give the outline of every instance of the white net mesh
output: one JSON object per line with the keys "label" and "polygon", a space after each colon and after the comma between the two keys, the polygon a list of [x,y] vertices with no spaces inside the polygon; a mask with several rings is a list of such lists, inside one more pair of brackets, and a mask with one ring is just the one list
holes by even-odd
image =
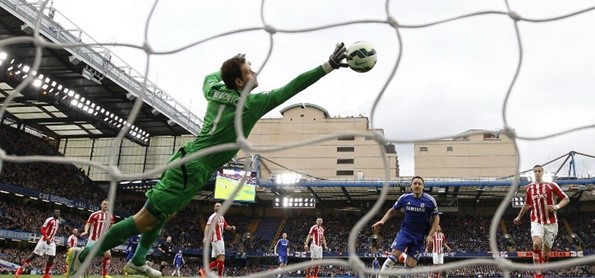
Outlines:
{"label": "white net mesh", "polygon": [[[376,114],[391,82],[400,80],[397,72],[406,56],[405,51],[407,47],[402,37],[402,32],[421,32],[427,28],[443,26],[463,21],[489,17],[496,17],[509,28],[513,28],[516,36],[513,40],[516,50],[516,66],[505,68],[510,77],[507,86],[500,85],[497,89],[486,89],[491,92],[498,90],[495,94],[503,97],[500,113],[504,124],[506,135],[515,141],[518,155],[518,140],[537,141],[556,137],[562,135],[593,128],[592,111],[577,124],[569,128],[533,136],[517,134],[510,118],[510,100],[516,95],[515,87],[522,73],[523,59],[527,54],[524,50],[523,33],[519,25],[525,23],[554,24],[570,18],[591,17],[594,7],[580,9],[545,18],[535,19],[514,12],[507,0],[499,9],[471,12],[441,20],[412,24],[401,24],[392,3],[388,0],[384,4],[384,14],[375,17],[384,19],[350,20],[306,28],[296,29],[278,26],[269,18],[269,13],[282,8],[279,3],[262,1],[260,5],[260,23],[257,27],[239,29],[199,39],[192,43],[167,51],[157,51],[152,49],[148,34],[151,27],[153,14],[160,9],[156,0],[146,21],[144,41],[143,45],[112,44],[140,49],[146,54],[146,69],[142,74],[144,83],[127,121],[133,124],[146,96],[151,57],[178,53],[201,44],[215,43],[221,38],[255,31],[264,32],[268,37],[268,48],[260,69],[265,69],[267,64],[273,57],[275,46],[275,36],[281,34],[315,34],[320,31],[327,35],[329,30],[340,30],[345,26],[359,25],[366,26],[381,26],[383,35],[388,34],[395,35],[394,46],[394,64],[386,73],[386,78],[375,99],[370,113],[372,128],[377,127],[376,123],[383,121],[376,118]],[[108,173],[111,181],[108,196],[110,203],[109,210],[112,210],[118,181],[140,179],[149,176],[156,176],[163,171],[204,155],[239,147],[246,153],[267,153],[279,150],[298,147],[347,135],[362,136],[373,136],[379,147],[379,157],[384,157],[384,165],[388,165],[384,148],[386,143],[402,144],[415,142],[417,140],[387,138],[379,134],[359,133],[348,132],[340,134],[331,134],[307,141],[289,145],[266,148],[255,147],[241,135],[241,118],[237,116],[235,124],[239,140],[234,144],[222,145],[202,150],[168,165],[140,173],[124,174],[116,165],[119,144],[128,132],[129,128],[122,129],[113,145],[109,163],[103,163],[66,157],[28,156],[13,156],[0,149],[0,167],[4,161],[16,163],[42,161],[57,163],[85,165],[98,168]],[[366,266],[356,254],[355,244],[361,229],[370,229],[366,225],[371,222],[385,202],[389,182],[385,182],[379,199],[369,211],[353,228],[348,239],[350,256],[348,260],[328,259],[291,264],[282,270],[277,270],[273,273],[252,273],[251,277],[264,277],[302,269],[316,264],[323,265],[343,266],[352,269],[361,276],[375,272]],[[35,59],[31,67],[31,71],[37,71],[42,62],[41,53],[44,48],[66,48],[73,49],[83,46],[97,46],[97,44],[77,43],[52,43],[40,36],[43,12],[36,15],[36,25],[31,36],[10,38],[0,41],[0,47],[16,43],[30,42],[36,46]],[[532,264],[514,263],[507,259],[496,256],[492,259],[472,259],[446,264],[432,269],[436,272],[478,265],[494,265],[501,269],[508,278],[510,270],[536,270]],[[518,188],[518,182],[514,183],[494,215],[489,231],[490,237],[490,251],[494,254],[500,254],[496,241],[496,230],[504,212]],[[544,264],[540,268],[546,270],[595,263],[595,256],[589,256]],[[28,75],[5,100],[0,111],[0,118],[6,113],[6,109],[20,91],[31,84],[35,79],[33,75]],[[316,13],[322,17],[336,8],[346,13],[350,10],[346,6],[336,7],[310,3],[321,8],[310,10],[314,18]],[[422,267],[408,270],[393,270],[390,274],[414,274],[427,273],[429,269]],[[237,109],[237,115],[241,114],[247,93],[243,92],[243,97]],[[225,202],[221,211],[224,215],[232,203],[231,199]],[[47,13],[48,0],[36,7]],[[23,2],[4,1],[6,5],[29,5]],[[402,121],[417,121],[417,117],[408,117],[404,115]],[[204,257],[209,258],[209,246],[205,246]],[[391,176],[386,166],[385,174],[386,181]],[[89,266],[91,255],[84,263],[83,268]],[[421,127],[427,124],[432,129],[434,122],[424,122]],[[379,59],[388,59],[388,55],[381,54]],[[527,89],[527,84],[521,84],[522,88]],[[383,3],[375,3],[376,9]],[[561,113],[573,113],[565,110]],[[282,52],[296,51],[293,49]],[[472,35],[486,35],[477,33]]]}

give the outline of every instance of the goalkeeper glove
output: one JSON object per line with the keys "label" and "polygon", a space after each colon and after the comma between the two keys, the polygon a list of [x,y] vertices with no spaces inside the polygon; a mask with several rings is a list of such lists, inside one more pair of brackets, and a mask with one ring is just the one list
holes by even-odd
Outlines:
{"label": "goalkeeper glove", "polygon": [[331,55],[329,56],[329,60],[323,64],[323,67],[326,73],[328,73],[334,69],[338,69],[341,67],[345,67],[349,66],[345,63],[341,63],[346,57],[346,48],[343,42],[337,43],[335,49]]}

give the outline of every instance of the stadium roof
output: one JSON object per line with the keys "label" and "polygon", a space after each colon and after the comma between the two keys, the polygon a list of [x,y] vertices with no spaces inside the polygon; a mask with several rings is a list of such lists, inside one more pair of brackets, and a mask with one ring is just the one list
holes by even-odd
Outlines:
{"label": "stadium roof", "polygon": [[[4,102],[9,95],[14,92],[15,96],[6,109],[7,113],[5,118],[33,127],[56,139],[77,137],[86,138],[114,137],[125,125],[134,103],[142,88],[143,77],[103,46],[84,46],[68,48],[44,48],[41,52],[41,63],[37,72],[32,70],[36,49],[31,36],[38,6],[19,2],[15,7],[7,5],[4,1],[0,1],[0,39],[28,38],[15,43],[0,44],[0,53],[5,53],[0,66],[0,101]],[[195,133],[199,130],[200,119],[153,84],[149,83],[145,92],[145,98],[137,118],[131,125],[137,127],[129,132],[128,138],[143,145],[143,138],[162,135],[179,135]],[[80,29],[66,29],[70,22],[63,20],[59,23],[53,20],[53,15],[44,14],[41,23],[40,34],[49,41],[59,43],[95,42]],[[36,77],[35,83],[17,93],[13,91],[29,74]]]}
{"label": "stadium roof", "polygon": [[[273,182],[261,182],[261,188],[257,196],[265,201],[281,196],[289,195],[302,198],[313,197],[319,200],[337,200],[360,201],[377,199],[383,185],[383,181],[306,181],[293,185],[277,185]],[[426,179],[425,189],[436,197],[452,200],[452,198],[477,200],[482,199],[501,199],[505,197],[514,179]],[[558,178],[557,182],[571,199],[587,201],[595,199],[595,178],[573,179]],[[406,177],[390,181],[388,195],[394,199],[405,192],[409,192],[409,177]],[[522,189],[529,181],[522,177],[519,188],[515,196],[524,197],[525,193]]]}
{"label": "stadium roof", "polygon": [[[261,188],[258,197],[265,200],[271,200],[280,196],[289,195],[302,198],[313,197],[319,200],[341,199],[349,201],[376,200],[385,182],[378,180],[301,180],[286,184],[279,184],[272,180],[260,180]],[[477,201],[481,199],[503,199],[514,182],[514,176],[491,178],[425,178],[425,189],[443,201],[450,201],[454,199],[469,199]],[[591,176],[577,177],[575,157],[579,156],[589,159],[595,159],[595,156],[573,151],[541,164],[547,166],[558,168],[552,173],[546,179],[554,179],[566,193],[572,201],[595,201],[595,178]],[[388,181],[389,187],[388,195],[395,198],[408,190],[411,177],[401,177]],[[516,193],[516,197],[525,197],[523,189],[529,182],[529,178],[532,168],[520,172],[519,188]]]}
{"label": "stadium roof", "polygon": [[317,109],[324,113],[324,116],[329,119],[330,115],[327,110],[323,108],[320,106],[310,103],[297,103],[284,108],[279,112],[283,115],[286,111],[287,111],[293,108],[298,107],[304,108],[308,107],[312,107]]}

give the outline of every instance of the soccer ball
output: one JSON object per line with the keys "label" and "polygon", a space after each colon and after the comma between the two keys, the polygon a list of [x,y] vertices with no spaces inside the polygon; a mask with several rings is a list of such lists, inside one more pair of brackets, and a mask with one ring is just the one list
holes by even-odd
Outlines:
{"label": "soccer ball", "polygon": [[347,54],[346,61],[349,67],[353,70],[357,72],[367,72],[373,68],[377,61],[377,56],[376,51],[370,43],[363,41],[358,41],[349,46],[347,50]]}

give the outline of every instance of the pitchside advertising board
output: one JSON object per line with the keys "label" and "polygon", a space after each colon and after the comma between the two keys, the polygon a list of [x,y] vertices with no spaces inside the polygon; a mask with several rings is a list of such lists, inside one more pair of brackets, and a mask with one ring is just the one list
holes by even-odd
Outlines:
{"label": "pitchside advertising board", "polygon": [[[41,239],[42,235],[38,233],[32,233],[19,231],[0,229],[0,239],[9,239],[15,241],[20,241],[37,242]],[[66,245],[67,237],[61,236],[55,236],[54,239],[57,245]],[[85,246],[87,240],[83,238],[79,238],[77,246]]]}
{"label": "pitchside advertising board", "polygon": [[99,206],[87,202],[82,200],[75,200],[66,198],[61,196],[45,193],[15,185],[0,183],[0,193],[9,194],[11,193],[17,196],[24,197],[28,197],[32,199],[40,200],[50,202],[62,204],[69,207],[76,207],[86,209],[92,211],[99,210]]}
{"label": "pitchside advertising board", "polygon": [[[555,258],[559,258],[578,257],[582,257],[584,256],[583,251],[551,251],[550,253],[550,257]],[[517,257],[526,257],[528,258],[533,256],[533,252],[531,251],[517,251]]]}
{"label": "pitchside advertising board", "polygon": [[[19,231],[0,229],[0,239],[4,239],[18,241],[22,241],[37,242],[42,236],[38,233],[31,233]],[[494,257],[491,252],[444,252],[445,257],[464,258],[479,258]],[[565,258],[582,257],[590,255],[590,253],[584,254],[583,251],[550,251],[550,257],[555,258]],[[503,251],[497,256],[505,258],[532,258],[532,251],[505,252]],[[375,253],[365,252],[360,252],[357,256],[364,257],[386,257],[390,254],[387,252],[379,252]],[[310,252],[292,252],[289,256],[309,258],[310,256]],[[347,256],[347,253],[328,252],[324,251],[325,257]],[[54,238],[58,245],[66,245],[66,237],[58,236]],[[263,253],[253,252],[252,256],[273,256],[273,255],[265,252]],[[86,246],[86,239],[79,237],[78,246]],[[121,245],[113,249],[122,252],[126,251],[126,245]],[[431,257],[433,253],[429,253],[422,253],[422,257]],[[197,251],[196,254],[203,254]]]}

